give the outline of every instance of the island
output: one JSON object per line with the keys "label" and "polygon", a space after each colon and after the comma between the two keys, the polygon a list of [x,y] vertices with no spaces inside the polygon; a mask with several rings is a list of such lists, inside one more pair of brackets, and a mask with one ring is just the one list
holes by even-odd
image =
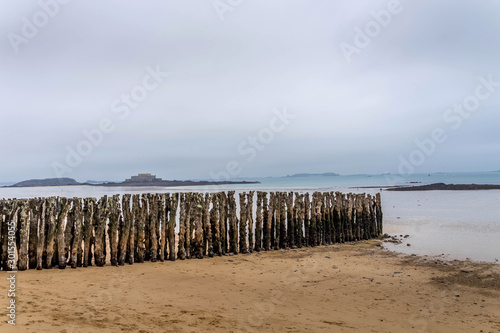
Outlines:
{"label": "island", "polygon": [[387,188],[386,191],[419,191],[442,190],[452,190],[456,191],[458,190],[462,191],[467,190],[496,190],[500,189],[500,185],[488,184],[451,184],[439,183],[430,184],[417,186],[403,186]]}
{"label": "island", "polygon": [[191,186],[220,185],[247,184],[258,184],[261,182],[255,181],[210,181],[202,180],[198,181],[186,180],[164,180],[149,173],[142,173],[132,177],[122,182],[106,182],[92,181],[92,183],[80,183],[71,178],[60,178],[38,179],[27,180],[8,186],[3,187],[35,187],[58,186],[95,186],[118,187],[132,187],[149,186],[168,187]]}
{"label": "island", "polygon": [[327,173],[316,174],[308,173],[300,173],[286,176],[287,178],[294,177],[292,178],[299,177],[327,177],[340,176],[339,174],[331,172],[327,172]]}

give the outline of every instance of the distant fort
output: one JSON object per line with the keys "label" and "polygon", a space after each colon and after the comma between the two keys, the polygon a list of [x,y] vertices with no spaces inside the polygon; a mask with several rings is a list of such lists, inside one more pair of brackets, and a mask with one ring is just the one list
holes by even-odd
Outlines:
{"label": "distant fort", "polygon": [[164,187],[187,186],[218,185],[247,184],[258,184],[258,181],[210,181],[202,180],[198,181],[186,180],[163,180],[162,178],[158,178],[150,173],[141,173],[137,175],[118,183],[112,182],[92,183],[80,183],[73,179],[69,178],[34,179],[21,182],[5,187],[33,187],[56,186],[80,186],[84,185],[93,186],[101,186],[112,187],[121,186],[132,187],[147,186]]}
{"label": "distant fort", "polygon": [[162,178],[157,178],[156,175],[152,175],[151,173],[141,173],[136,176],[133,176],[129,179],[127,179],[123,182],[126,183],[138,183],[157,182],[161,182],[163,181]]}

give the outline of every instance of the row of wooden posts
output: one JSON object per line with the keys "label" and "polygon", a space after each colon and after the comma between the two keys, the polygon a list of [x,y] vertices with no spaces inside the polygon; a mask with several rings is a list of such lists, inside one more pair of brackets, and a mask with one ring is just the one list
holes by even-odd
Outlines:
{"label": "row of wooden posts", "polygon": [[255,192],[239,193],[239,214],[238,218],[235,191],[214,193],[130,194],[99,198],[72,198],[56,197],[29,199],[0,200],[0,266],[5,270],[12,270],[13,254],[15,249],[17,270],[72,267],[103,266],[107,263],[118,265],[169,260],[211,257],[217,255],[244,253],[330,244],[374,238],[382,234],[382,216],[380,194],[373,196],[362,194],[343,194],[338,192],[312,193],[256,192],[256,211],[254,207]]}

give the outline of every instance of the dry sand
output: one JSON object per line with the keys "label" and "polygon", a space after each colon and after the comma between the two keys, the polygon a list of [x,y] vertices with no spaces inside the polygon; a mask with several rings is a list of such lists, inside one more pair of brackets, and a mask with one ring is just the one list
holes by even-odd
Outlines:
{"label": "dry sand", "polygon": [[[127,265],[123,267],[86,268],[19,272],[17,276],[18,304],[17,327],[10,327],[4,314],[0,327],[0,332],[264,332],[500,332],[500,266],[457,261],[444,263],[430,258],[396,255],[380,248],[379,240],[359,243],[219,257],[209,259]],[[7,281],[0,283],[1,307],[7,306]]]}

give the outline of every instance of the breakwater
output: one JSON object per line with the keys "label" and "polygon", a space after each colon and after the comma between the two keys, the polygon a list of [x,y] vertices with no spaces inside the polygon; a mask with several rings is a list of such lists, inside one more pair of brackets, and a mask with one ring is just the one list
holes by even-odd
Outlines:
{"label": "breakwater", "polygon": [[50,269],[56,267],[60,269],[92,266],[119,265],[170,260],[170,261],[263,251],[324,245],[375,238],[382,234],[382,215],[380,194],[372,195],[332,192],[316,192],[312,193],[251,191],[237,194],[233,191],[213,193],[178,193],[146,194],[104,196],[100,198],[74,198],[54,197],[30,199],[6,199],[0,201],[0,266],[3,270]]}

